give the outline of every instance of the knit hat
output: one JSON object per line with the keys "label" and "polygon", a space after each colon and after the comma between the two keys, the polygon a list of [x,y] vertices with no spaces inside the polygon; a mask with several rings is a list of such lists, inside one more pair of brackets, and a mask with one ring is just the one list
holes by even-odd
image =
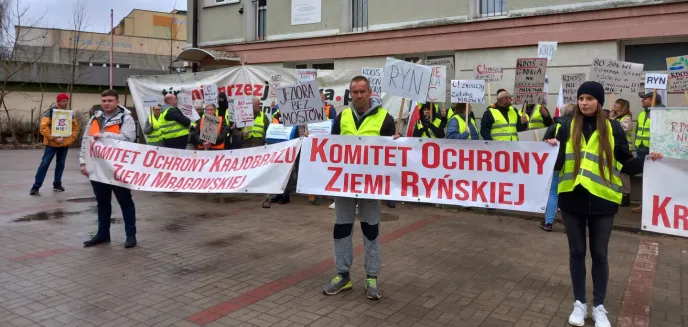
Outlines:
{"label": "knit hat", "polygon": [[68,94],[64,93],[61,93],[57,95],[56,101],[59,102],[63,100],[69,100],[69,98]]}
{"label": "knit hat", "polygon": [[581,84],[577,92],[577,97],[579,97],[583,94],[587,94],[590,95],[596,99],[600,105],[600,106],[604,106],[605,98],[605,94],[603,85],[598,82],[592,81],[587,81]]}

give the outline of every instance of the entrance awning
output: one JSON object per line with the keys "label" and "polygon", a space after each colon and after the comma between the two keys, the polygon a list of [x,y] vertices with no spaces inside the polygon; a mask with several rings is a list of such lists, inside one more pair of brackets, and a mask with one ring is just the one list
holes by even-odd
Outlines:
{"label": "entrance awning", "polygon": [[201,63],[204,65],[237,65],[241,63],[240,59],[232,53],[225,51],[209,50],[198,48],[188,48],[183,50],[178,56],[176,61],[183,61]]}

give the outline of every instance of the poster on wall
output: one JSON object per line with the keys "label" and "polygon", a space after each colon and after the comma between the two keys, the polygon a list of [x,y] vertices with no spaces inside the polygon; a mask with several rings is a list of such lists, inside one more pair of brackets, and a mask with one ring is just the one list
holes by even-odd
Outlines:
{"label": "poster on wall", "polygon": [[322,0],[291,0],[291,25],[295,25],[312,24],[320,23],[322,19],[322,8],[321,4]]}

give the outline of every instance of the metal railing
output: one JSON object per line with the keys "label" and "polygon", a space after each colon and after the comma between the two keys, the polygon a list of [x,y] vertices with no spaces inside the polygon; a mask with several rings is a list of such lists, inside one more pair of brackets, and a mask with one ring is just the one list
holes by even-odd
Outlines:
{"label": "metal railing", "polygon": [[267,19],[267,0],[258,0],[253,2],[257,6],[256,11],[256,40],[264,40],[267,35],[266,25]]}
{"label": "metal railing", "polygon": [[507,10],[506,7],[506,0],[478,0],[479,10],[480,17],[486,17],[501,16],[506,15]]}
{"label": "metal railing", "polygon": [[361,31],[366,31],[368,28],[368,0],[352,0],[352,31],[356,32]]}

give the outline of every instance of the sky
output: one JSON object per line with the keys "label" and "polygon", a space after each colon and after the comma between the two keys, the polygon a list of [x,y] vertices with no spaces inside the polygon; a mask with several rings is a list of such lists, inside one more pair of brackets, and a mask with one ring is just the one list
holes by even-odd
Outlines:
{"label": "sky", "polygon": [[[114,23],[115,27],[132,9],[139,9],[168,12],[173,9],[186,10],[187,0],[117,0],[113,1],[95,0],[81,0],[86,2],[87,22],[86,31],[106,33],[110,31],[110,9],[114,9]],[[19,7],[28,7],[27,18],[35,20],[42,17],[42,19],[36,24],[41,27],[69,29],[73,17],[73,13],[74,7],[78,0],[10,0],[15,9],[18,1]]]}

